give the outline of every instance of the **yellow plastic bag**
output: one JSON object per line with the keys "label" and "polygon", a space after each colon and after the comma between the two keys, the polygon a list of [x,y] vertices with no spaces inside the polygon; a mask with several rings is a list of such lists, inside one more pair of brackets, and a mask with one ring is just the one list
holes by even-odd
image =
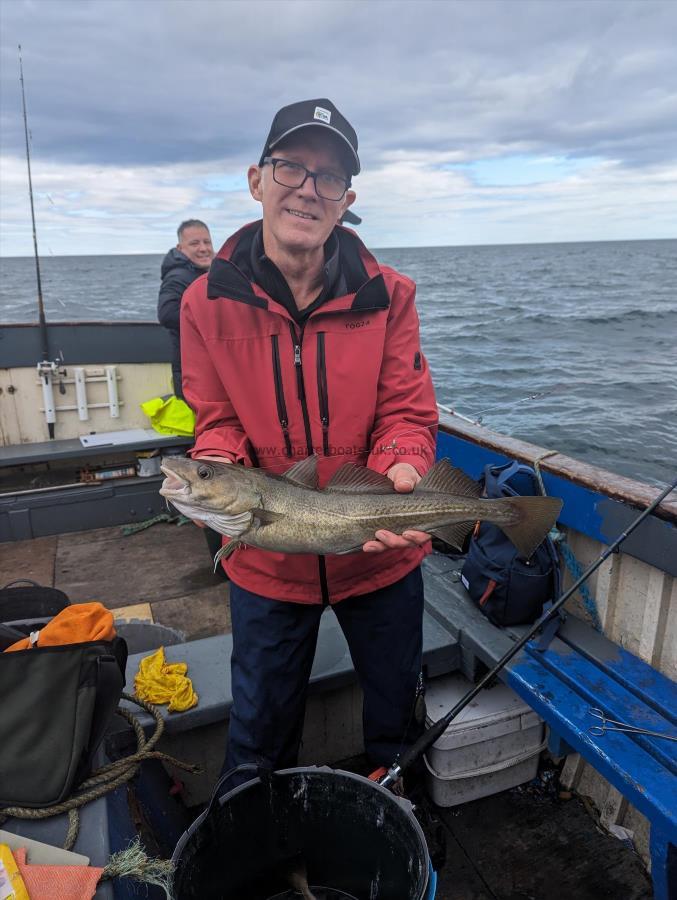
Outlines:
{"label": "yellow plastic bag", "polygon": [[134,683],[136,696],[141,699],[154,704],[160,704],[169,703],[168,711],[186,711],[198,703],[198,696],[194,690],[191,679],[187,677],[187,663],[166,663],[164,653],[164,648],[160,647],[155,653],[141,660]]}
{"label": "yellow plastic bag", "polygon": [[0,844],[0,897],[7,898],[7,900],[29,900],[29,895],[11,850],[6,844]]}
{"label": "yellow plastic bag", "polygon": [[165,399],[159,397],[146,401],[140,405],[144,413],[150,418],[153,429],[163,434],[186,436],[193,436],[195,428],[195,415],[189,406],[181,399],[173,395]]}

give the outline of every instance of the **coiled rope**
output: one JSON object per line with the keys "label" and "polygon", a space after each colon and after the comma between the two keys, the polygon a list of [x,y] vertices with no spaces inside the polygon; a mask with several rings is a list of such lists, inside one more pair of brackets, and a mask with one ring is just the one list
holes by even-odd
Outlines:
{"label": "coiled rope", "polygon": [[122,526],[121,531],[124,536],[130,536],[162,522],[172,523],[181,526],[191,521],[189,518],[182,514],[176,515],[172,515],[167,512],[163,512],[141,522]]}
{"label": "coiled rope", "polygon": [[153,749],[164,732],[164,721],[159,709],[154,705],[123,692],[121,698],[135,704],[150,714],[155,720],[155,731],[147,740],[142,726],[137,718],[127,709],[118,706],[116,713],[126,719],[136,733],[137,749],[135,753],[110,763],[93,772],[88,779],[81,783],[73,795],[60,803],[45,808],[10,807],[4,808],[0,816],[0,823],[9,817],[31,820],[37,820],[67,813],[69,822],[67,834],[63,848],[69,851],[74,845],[79,832],[79,808],[128,782],[136,775],[141,762],[148,759],[159,759],[168,762],[181,769],[195,774],[201,771],[200,767],[177,760],[169,755]]}
{"label": "coiled rope", "polygon": [[[564,534],[555,527],[551,532],[551,537],[555,543],[574,581],[578,580],[583,573],[583,568],[568,543]],[[603,630],[596,603],[586,583],[579,585],[578,591],[580,595],[585,609],[589,614],[594,629],[599,632]],[[553,455],[557,455],[558,451],[546,451],[533,461],[533,466],[542,495],[546,495],[545,489],[540,468],[541,461]]]}

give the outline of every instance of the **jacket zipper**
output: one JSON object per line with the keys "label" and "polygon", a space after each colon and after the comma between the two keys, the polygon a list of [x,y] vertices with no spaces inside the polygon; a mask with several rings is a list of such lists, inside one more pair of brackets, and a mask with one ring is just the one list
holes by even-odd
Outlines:
{"label": "jacket zipper", "polygon": [[273,370],[274,374],[275,390],[277,409],[279,421],[282,429],[285,446],[286,457],[292,457],[292,449],[288,426],[288,419],[284,395],[281,369],[279,351],[278,335],[274,334],[271,336],[272,342]]}
{"label": "jacket zipper", "polygon": [[293,323],[289,320],[289,325],[294,353],[294,365],[296,370],[297,388],[298,398],[301,404],[304,423],[304,428],[306,439],[306,447],[308,457],[314,453],[310,421],[307,406],[304,381],[303,377],[302,358],[303,326],[298,336]]}
{"label": "jacket zipper", "polygon": [[[312,455],[314,451],[303,376],[302,359],[303,326],[298,336],[293,322],[289,321],[290,332],[294,353],[294,364],[296,369],[298,398],[301,404],[308,455]],[[319,577],[323,607],[329,605],[329,595],[326,568],[326,561],[324,555],[318,555]]]}
{"label": "jacket zipper", "polygon": [[329,456],[329,443],[328,439],[329,419],[328,393],[325,357],[325,332],[319,332],[317,336],[317,375],[320,413],[323,438],[323,455]]}

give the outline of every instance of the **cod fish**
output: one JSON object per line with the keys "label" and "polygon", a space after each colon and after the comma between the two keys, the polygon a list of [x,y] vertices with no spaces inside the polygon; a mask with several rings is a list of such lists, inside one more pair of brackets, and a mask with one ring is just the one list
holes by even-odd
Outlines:
{"label": "cod fish", "polygon": [[445,459],[436,463],[409,494],[397,493],[390,479],[362,466],[346,462],[323,489],[318,489],[317,456],[310,456],[292,466],[283,476],[242,465],[174,457],[164,458],[160,467],[166,477],[159,492],[184,515],[202,522],[232,539],[222,551],[226,556],[240,544],[283,553],[342,554],[358,551],[380,528],[399,534],[409,529],[427,532],[460,549],[470,530],[479,519],[499,526],[523,556],[529,558],[554,524],[562,505],[561,499],[548,497],[481,498],[479,484]]}

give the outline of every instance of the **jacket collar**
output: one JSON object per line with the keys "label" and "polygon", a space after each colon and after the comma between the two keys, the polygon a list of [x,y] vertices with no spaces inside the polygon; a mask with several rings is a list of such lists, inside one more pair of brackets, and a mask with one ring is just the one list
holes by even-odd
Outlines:
{"label": "jacket collar", "polygon": [[[228,239],[219,251],[210,268],[208,279],[208,298],[213,299],[227,299],[289,315],[283,304],[276,302],[255,280],[251,265],[251,247],[262,223],[258,221],[246,225]],[[353,231],[337,225],[334,234],[338,242],[340,266],[339,276],[345,285],[346,293],[325,302],[313,315],[328,312],[347,311],[389,308],[390,300],[379,264]]]}

